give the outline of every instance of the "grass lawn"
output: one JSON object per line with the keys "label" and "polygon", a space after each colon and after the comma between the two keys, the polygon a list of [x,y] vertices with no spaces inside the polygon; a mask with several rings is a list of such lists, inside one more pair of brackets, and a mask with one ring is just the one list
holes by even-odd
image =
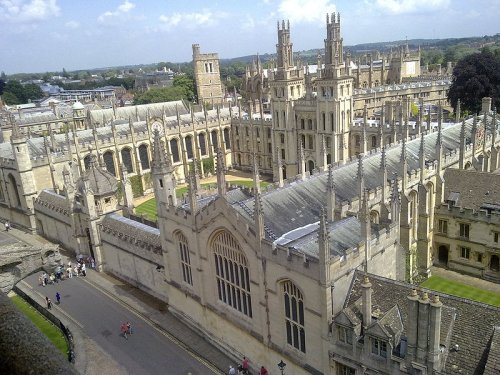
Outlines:
{"label": "grass lawn", "polygon": [[48,321],[47,319],[28,303],[19,296],[15,295],[11,297],[11,299],[15,306],[32,321],[37,328],[46,336],[47,336],[57,349],[61,351],[63,354],[67,354],[68,350],[67,342],[65,337],[61,330],[55,326],[52,322]]}
{"label": "grass lawn", "polygon": [[[156,220],[157,216],[156,207],[156,202],[154,198],[153,198],[141,204],[135,208],[135,213],[138,215],[144,214],[149,220]],[[247,187],[253,187],[253,181],[235,180],[237,181],[229,181],[230,184],[235,185]],[[180,197],[188,191],[188,187],[184,186],[176,189],[176,193],[177,197]],[[215,188],[217,184],[211,183],[206,184],[202,184],[202,187],[206,188],[210,185]],[[268,186],[270,182],[261,181],[261,187],[264,188]]]}
{"label": "grass lawn", "polygon": [[496,306],[500,306],[500,294],[480,289],[461,283],[453,281],[437,276],[432,276],[419,286],[423,287],[448,294],[465,298],[488,304]]}

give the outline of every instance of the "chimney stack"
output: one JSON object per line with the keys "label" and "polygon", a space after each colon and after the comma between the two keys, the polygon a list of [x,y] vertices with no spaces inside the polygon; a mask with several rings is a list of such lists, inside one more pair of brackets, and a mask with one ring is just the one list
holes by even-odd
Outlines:
{"label": "chimney stack", "polygon": [[371,287],[372,285],[369,280],[368,276],[364,275],[363,281],[361,285],[362,289],[362,306],[363,320],[363,324],[364,330],[371,324],[372,320],[372,305],[371,296],[372,292]]}
{"label": "chimney stack", "polygon": [[488,115],[491,111],[492,100],[491,97],[483,97],[482,100],[482,113],[486,115],[487,113]]}
{"label": "chimney stack", "polygon": [[421,299],[417,302],[419,303],[418,314],[418,323],[417,346],[417,358],[420,363],[424,363],[427,352],[428,344],[429,322],[429,300],[427,292],[423,292]]}
{"label": "chimney stack", "polygon": [[440,343],[441,321],[441,316],[442,304],[440,300],[438,295],[434,295],[430,303],[429,330],[429,338],[428,359],[431,369],[429,369],[429,373],[433,373],[435,371],[440,371],[441,367],[440,362]]}

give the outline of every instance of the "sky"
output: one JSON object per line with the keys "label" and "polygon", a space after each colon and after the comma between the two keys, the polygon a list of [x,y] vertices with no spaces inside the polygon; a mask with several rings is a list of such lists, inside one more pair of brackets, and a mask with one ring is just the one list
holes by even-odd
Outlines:
{"label": "sky", "polygon": [[275,53],[277,39],[276,22],[283,19],[289,20],[294,51],[322,48],[326,34],[325,20],[327,13],[340,12],[344,45],[421,38],[442,38],[493,35],[500,32],[500,0],[252,0],[227,0],[223,1],[187,0],[0,0],[0,70],[8,74],[26,72],[67,71],[124,65],[146,64],[164,61],[183,62],[192,60],[192,44],[198,43],[202,53],[218,53],[221,59],[255,54]]}

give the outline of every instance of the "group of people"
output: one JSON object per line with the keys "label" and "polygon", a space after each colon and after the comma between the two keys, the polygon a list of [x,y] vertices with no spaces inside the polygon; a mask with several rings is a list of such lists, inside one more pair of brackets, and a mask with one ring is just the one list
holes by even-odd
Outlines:
{"label": "group of people", "polygon": [[124,322],[123,324],[122,322],[120,329],[122,334],[125,339],[128,339],[127,335],[131,335],[132,333],[132,327],[130,322]]}
{"label": "group of people", "polygon": [[[249,375],[249,369],[250,367],[248,358],[244,357],[241,363],[241,364],[237,366],[237,371],[233,366],[229,366],[229,375]],[[262,365],[260,370],[259,375],[268,375],[268,373],[267,369],[263,366]]]}

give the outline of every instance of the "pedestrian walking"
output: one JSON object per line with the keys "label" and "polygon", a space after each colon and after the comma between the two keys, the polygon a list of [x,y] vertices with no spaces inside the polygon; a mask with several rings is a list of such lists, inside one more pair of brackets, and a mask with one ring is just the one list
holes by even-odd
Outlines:
{"label": "pedestrian walking", "polygon": [[72,278],[73,276],[73,274],[71,266],[67,268],[67,272],[68,278]]}
{"label": "pedestrian walking", "polygon": [[61,297],[59,292],[56,292],[56,298],[57,304],[60,304]]}
{"label": "pedestrian walking", "polygon": [[129,339],[127,337],[127,329],[128,331],[126,323],[122,323],[120,329],[122,334],[125,339]]}
{"label": "pedestrian walking", "polygon": [[260,375],[268,375],[268,373],[267,369],[263,366],[261,366],[260,373]]}
{"label": "pedestrian walking", "polygon": [[8,232],[10,228],[10,222],[7,220],[4,225],[5,225],[5,231],[6,231]]}
{"label": "pedestrian walking", "polygon": [[234,367],[233,366],[229,366],[229,375],[236,375],[236,371]]}
{"label": "pedestrian walking", "polygon": [[133,332],[132,331],[132,327],[130,322],[127,322],[126,324],[127,330],[127,332],[130,336]]}
{"label": "pedestrian walking", "polygon": [[50,299],[51,298],[46,297],[46,299],[47,309],[51,309],[52,307],[52,303]]}
{"label": "pedestrian walking", "polygon": [[249,370],[249,360],[244,356],[240,367],[241,369],[241,373],[245,375],[247,375]]}
{"label": "pedestrian walking", "polygon": [[83,277],[84,276],[85,278],[86,274],[86,267],[84,262],[81,267],[81,272]]}

